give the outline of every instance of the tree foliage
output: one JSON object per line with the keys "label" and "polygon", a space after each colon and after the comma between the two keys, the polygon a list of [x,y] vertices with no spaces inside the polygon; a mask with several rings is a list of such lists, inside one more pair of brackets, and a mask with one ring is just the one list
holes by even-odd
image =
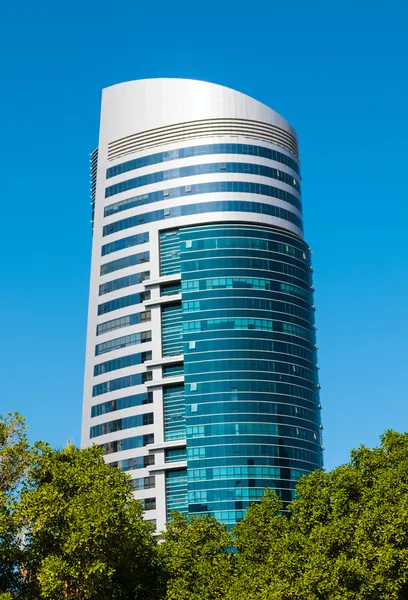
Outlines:
{"label": "tree foliage", "polygon": [[165,596],[165,600],[212,600],[225,598],[232,574],[233,559],[231,538],[225,526],[209,516],[189,518],[179,513],[173,513],[172,519],[163,535],[164,540],[160,547],[161,559],[167,574],[167,590]]}
{"label": "tree foliage", "polygon": [[11,594],[11,598],[57,600],[149,600],[157,597],[160,572],[157,557],[157,547],[150,524],[143,520],[141,504],[133,498],[129,476],[105,464],[101,449],[96,446],[82,451],[70,445],[63,450],[55,451],[43,444],[31,449],[26,439],[24,422],[18,415],[2,421],[3,442],[4,451],[1,460],[1,481],[5,482],[3,496],[14,500],[2,504],[2,563],[5,573],[1,580],[0,592]]}
{"label": "tree foliage", "polygon": [[46,445],[41,443],[30,447],[27,437],[27,429],[22,416],[17,413],[13,413],[5,416],[0,415],[0,595],[0,600],[9,600],[10,594],[17,591],[21,582],[19,567],[22,549],[21,531],[16,521],[14,512],[19,500],[19,493],[28,471],[39,457]]}
{"label": "tree foliage", "polygon": [[[330,600],[345,599],[368,600],[402,600],[408,597],[408,435],[388,431],[382,438],[380,447],[372,450],[362,447],[352,452],[350,462],[328,473],[317,471],[299,481],[296,489],[298,498],[290,505],[290,519],[278,514],[269,494],[265,496],[260,506],[251,506],[245,518],[235,531],[237,548],[237,570],[230,597],[238,600],[242,598],[281,600]],[[267,543],[260,554],[257,538],[262,531]],[[253,539],[253,552],[249,548]]]}
{"label": "tree foliage", "polygon": [[23,417],[14,414],[0,418],[0,600],[338,600],[407,600],[408,593],[408,435],[389,431],[385,433],[378,448],[361,447],[351,453],[350,462],[330,472],[316,471],[298,482],[295,499],[284,511],[276,493],[267,490],[260,503],[251,505],[242,521],[231,531],[211,517],[191,518],[174,512],[160,543],[143,517],[140,503],[134,500],[128,476],[104,463],[101,450],[97,447],[81,450],[71,446],[55,451],[44,443],[29,446]]}

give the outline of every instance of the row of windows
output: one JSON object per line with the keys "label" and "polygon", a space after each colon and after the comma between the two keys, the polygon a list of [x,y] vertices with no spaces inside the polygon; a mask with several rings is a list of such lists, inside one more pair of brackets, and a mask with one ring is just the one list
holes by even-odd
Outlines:
{"label": "row of windows", "polygon": [[169,161],[174,160],[214,154],[227,154],[248,155],[260,157],[279,162],[289,167],[299,174],[299,167],[297,162],[285,154],[281,152],[260,146],[245,144],[222,143],[220,144],[208,144],[176,149],[153,154],[128,161],[111,167],[107,169],[106,174],[107,179],[117,175],[144,167]]}
{"label": "row of windows", "polygon": [[151,321],[151,311],[147,310],[111,320],[98,325],[96,331],[97,336],[125,327],[132,326],[134,325]]}
{"label": "row of windows", "polygon": [[[228,451],[230,455],[236,453],[248,456],[247,448],[252,444],[260,445],[264,446],[266,450],[261,452],[267,454],[267,448],[277,448],[275,446],[294,447],[311,450],[316,450],[319,448],[317,440],[314,442],[299,438],[290,436],[279,436],[278,438],[259,434],[253,434],[249,435],[241,435],[238,437],[235,435],[222,436],[222,443],[226,448],[230,447],[232,450]],[[201,447],[208,448],[214,447],[218,449],[220,445],[220,436],[197,438],[190,438],[188,441],[188,448],[200,449]],[[250,457],[253,454],[249,453]]]}
{"label": "row of windows", "polygon": [[245,513],[243,510],[231,511],[225,510],[207,511],[204,513],[200,512],[194,512],[191,505],[189,508],[189,512],[195,516],[199,517],[204,516],[208,516],[216,519],[218,522],[223,523],[229,528],[239,522],[244,518]]}
{"label": "row of windows", "polygon": [[[216,456],[203,459],[194,459],[189,465],[189,471],[195,469],[209,469],[225,467],[236,467],[241,466],[246,468],[247,466],[278,467],[282,468],[282,472],[286,472],[293,468],[304,470],[309,472],[315,468],[319,468],[322,466],[321,461],[321,454],[309,453],[313,459],[312,461],[306,461],[285,457],[261,455],[249,457],[244,455]],[[209,449],[214,450],[213,447]]]}
{"label": "row of windows", "polygon": [[161,312],[162,336],[162,353],[163,357],[173,356],[181,354],[182,346],[182,317],[181,304],[177,304],[164,306]]}
{"label": "row of windows", "polygon": [[185,402],[184,385],[177,385],[175,386],[166,386],[163,390],[163,409],[164,431],[164,440],[167,441],[176,440],[185,438]]}
{"label": "row of windows", "polygon": [[183,514],[187,514],[188,510],[188,503],[187,499],[188,495],[187,486],[187,476],[186,469],[167,472],[165,481],[166,489],[166,515],[167,521],[172,521],[172,512],[177,511]]}
{"label": "row of windows", "polygon": [[179,230],[168,231],[160,232],[159,246],[160,248],[160,275],[164,276],[180,272],[180,249]]}
{"label": "row of windows", "polygon": [[141,469],[155,464],[155,454],[150,454],[145,456],[140,456],[127,459],[110,463],[108,464],[112,467],[116,467],[126,472],[127,471]]}
{"label": "row of windows", "polygon": [[275,394],[291,396],[305,399],[317,404],[318,394],[300,386],[285,383],[281,383],[274,381],[268,381],[250,378],[237,379],[235,376],[233,381],[227,380],[229,374],[226,372],[224,378],[221,373],[217,375],[217,381],[207,382],[208,381],[190,383],[188,386],[189,392],[197,392],[200,394],[209,394],[236,391],[236,393],[249,391],[260,392],[266,392],[270,394]]}
{"label": "row of windows", "polygon": [[184,369],[183,364],[175,364],[177,365],[172,365],[164,366],[162,370],[163,376],[163,378],[183,375],[184,371]]}
{"label": "row of windows", "polygon": [[218,277],[210,279],[197,279],[190,281],[182,281],[182,291],[187,292],[222,289],[251,289],[271,291],[273,290],[280,291],[300,297],[309,301],[310,296],[310,292],[297,286],[280,282],[275,280],[243,277]]}
{"label": "row of windows", "polygon": [[197,331],[224,329],[235,329],[244,330],[251,329],[265,331],[279,331],[292,335],[297,336],[309,341],[314,341],[314,334],[304,328],[288,323],[264,319],[232,318],[222,318],[218,319],[209,319],[198,321],[183,322],[183,331],[189,333]]}
{"label": "row of windows", "polygon": [[218,269],[222,270],[229,269],[241,269],[244,273],[251,269],[259,269],[269,272],[283,273],[299,279],[308,284],[310,283],[311,278],[309,269],[306,271],[295,266],[284,262],[259,258],[250,258],[246,256],[228,257],[216,257],[212,254],[209,254],[208,258],[204,258],[200,260],[183,261],[181,265],[181,269],[183,276],[190,277],[186,274],[191,273],[190,278],[195,279],[197,275],[197,271],[201,271],[200,275],[207,276],[203,271],[208,270],[208,275],[214,274],[214,270]]}
{"label": "row of windows", "polygon": [[[221,193],[241,193],[265,196],[282,200],[293,206],[302,212],[302,208],[301,201],[295,196],[286,191],[276,187],[254,182],[232,181],[217,181],[215,182],[206,182],[170,188],[166,190],[161,190],[131,197],[112,204],[108,206],[104,209],[104,216],[107,217],[129,209],[144,206],[172,198],[173,199],[204,194]],[[131,239],[129,238],[130,245],[134,245]]]}
{"label": "row of windows", "polygon": [[[316,433],[304,428],[298,427],[285,426],[272,423],[251,422],[249,423],[228,423],[214,424],[195,426],[186,426],[186,433],[187,439],[196,438],[205,438],[205,442],[209,443],[207,439],[210,436],[219,436],[254,435],[295,437],[312,442],[319,440]],[[224,439],[222,443],[228,443]]]}
{"label": "row of windows", "polygon": [[[186,407],[186,411],[189,417],[189,423],[197,424],[200,418],[205,414],[205,420],[209,420],[208,415],[216,415],[215,421],[219,420],[218,415],[227,414],[234,414],[239,421],[242,414],[256,414],[260,420],[269,415],[285,416],[295,424],[299,418],[308,420],[320,425],[320,414],[321,404],[311,402],[309,398],[292,397],[286,394],[273,394],[269,391],[244,391],[236,389],[237,382],[232,381],[228,392],[224,389],[217,392],[216,397],[212,394],[205,394],[197,393],[189,397],[189,401]],[[293,422],[292,417],[296,418]]]}
{"label": "row of windows", "polygon": [[163,296],[167,296],[179,294],[181,293],[181,285],[182,284],[179,283],[175,284],[169,284],[161,285],[160,288],[160,295]]}
{"label": "row of windows", "polygon": [[[281,414],[262,414],[254,412],[250,413],[240,413],[236,412],[232,413],[225,412],[214,415],[208,415],[188,416],[187,422],[189,427],[219,427],[221,431],[224,424],[226,424],[226,431],[232,427],[231,422],[237,427],[237,432],[241,434],[249,433],[242,428],[253,426],[256,427],[259,425],[265,428],[265,432],[259,431],[255,431],[254,433],[269,435],[267,429],[270,426],[273,431],[272,425],[277,428],[278,434],[272,433],[270,435],[284,435],[281,424],[284,423],[285,426],[292,426],[293,432],[299,428],[305,428],[317,433],[319,427],[315,420],[310,421],[296,417],[287,417],[283,420]],[[221,433],[216,434],[207,434],[210,435],[224,435]],[[227,435],[235,435],[235,433],[230,433]],[[190,437],[198,437],[194,435]]]}
{"label": "row of windows", "polygon": [[[219,490],[189,492],[188,499],[190,503],[211,502],[220,502],[238,499],[250,501],[260,501],[265,491],[264,487],[259,488],[251,488]],[[270,486],[273,487],[272,482],[270,482]]]}
{"label": "row of windows", "polygon": [[244,201],[225,201],[207,202],[189,205],[171,207],[154,211],[123,219],[112,223],[103,227],[103,237],[107,235],[146,223],[156,222],[168,218],[173,218],[183,216],[197,215],[214,212],[239,212],[261,214],[281,219],[294,224],[301,230],[303,229],[302,219],[292,212],[277,206],[268,204]]}
{"label": "row of windows", "polygon": [[[255,374],[257,372],[266,372],[287,374],[311,380],[315,380],[316,374],[308,369],[294,364],[264,360],[256,360],[248,358],[242,360],[223,359],[200,361],[192,363],[186,361],[185,370],[186,375],[198,374],[200,373],[213,374],[219,371],[224,371],[233,374],[239,371],[251,371]],[[180,373],[183,373],[182,366]]]}
{"label": "row of windows", "polygon": [[[180,245],[183,252],[191,251],[197,252],[207,250],[238,249],[236,248],[277,253],[292,257],[303,262],[309,261],[308,254],[303,250],[301,250],[291,245],[282,243],[272,239],[249,237],[250,231],[248,233],[248,237],[234,236],[234,230],[228,231],[229,238],[210,238],[187,240]],[[253,232],[254,236],[257,233]]]}
{"label": "row of windows", "polygon": [[99,286],[99,295],[103,295],[123,288],[128,287],[139,284],[144,281],[150,279],[150,271],[143,271],[145,272],[135,273],[104,283]]}
{"label": "row of windows", "polygon": [[147,360],[152,360],[152,352],[150,351],[140,353],[123,356],[118,358],[101,363],[94,366],[94,377],[105,373],[124,368],[144,363]]}
{"label": "row of windows", "polygon": [[106,443],[102,445],[103,450],[105,455],[122,451],[143,447],[150,444],[154,444],[154,433],[144,435],[127,438]]}
{"label": "row of windows", "polygon": [[98,305],[98,310],[97,312],[98,316],[110,312],[123,308],[145,302],[145,301],[150,299],[150,290],[146,290],[146,291],[138,293],[128,295],[118,298],[112,300]]}
{"label": "row of windows", "polygon": [[118,270],[132,266],[137,265],[144,263],[149,262],[150,258],[150,255],[148,251],[136,254],[127,256],[101,265],[100,270],[100,275],[102,276]]}
{"label": "row of windows", "polygon": [[[224,443],[211,446],[187,449],[187,460],[196,460],[200,461],[196,466],[203,467],[207,466],[205,462],[201,462],[203,459],[215,458],[236,457],[242,456],[246,461],[253,460],[255,461],[257,457],[283,457],[287,459],[291,459],[304,461],[321,467],[321,453],[314,452],[303,448],[295,447],[296,439],[288,439],[289,444],[285,444],[286,440],[282,439],[276,445],[268,445],[264,443],[264,439],[260,444],[254,444],[242,445],[242,443],[230,445]],[[208,466],[217,466],[210,463]],[[189,467],[194,468],[192,463]]]}
{"label": "row of windows", "polygon": [[254,163],[229,162],[211,163],[175,168],[153,173],[122,181],[113,185],[109,186],[105,189],[105,198],[109,198],[122,192],[127,191],[148,185],[196,175],[205,175],[223,172],[230,173],[235,173],[256,175],[281,181],[295,189],[300,193],[300,183],[291,175],[278,169]]}
{"label": "row of windows", "polygon": [[97,425],[90,428],[90,438],[92,438],[126,429],[149,425],[154,423],[153,413],[147,413],[140,415],[134,415],[129,417],[108,422]]}
{"label": "row of windows", "polygon": [[143,233],[137,234],[132,236],[111,242],[102,246],[101,256],[104,256],[111,253],[124,249],[149,242],[149,235],[148,231]]}
{"label": "row of windows", "polygon": [[236,466],[232,467],[227,467],[203,469],[192,469],[188,470],[188,481],[207,481],[225,479],[229,479],[266,478],[288,479],[296,481],[308,472],[303,470],[274,467],[248,466]]}
{"label": "row of windows", "polygon": [[[300,322],[299,319],[307,320],[308,324],[313,325],[314,319],[315,307],[300,297],[281,292],[260,290],[238,290],[218,289],[214,290],[187,292],[182,295],[186,302],[199,302],[199,304],[191,304],[188,307],[192,313],[194,308],[194,317],[201,311],[206,311],[206,316],[213,316],[209,313],[214,307],[219,317],[218,311],[225,306],[233,306],[232,310],[238,313],[230,316],[258,316],[258,312],[261,316],[265,316],[265,310],[269,311],[269,304],[267,308],[261,308],[263,301],[269,302],[273,301],[271,305],[275,307],[274,312],[297,316],[294,322]],[[246,304],[252,301],[257,305],[247,310],[242,311],[240,304]]]}
{"label": "row of windows", "polygon": [[165,462],[174,462],[185,461],[187,458],[186,448],[178,448],[174,449],[166,449],[165,452]]}
{"label": "row of windows", "polygon": [[149,391],[112,400],[92,406],[91,413],[91,418],[112,412],[138,406],[141,406],[153,403],[153,392]]}
{"label": "row of windows", "polygon": [[[198,274],[201,279],[217,275],[216,270],[221,270],[220,274],[224,277],[239,276],[246,276],[251,275],[257,277],[262,274],[258,271],[264,271],[267,277],[271,277],[272,272],[277,273],[282,273],[291,276],[291,283],[294,276],[310,287],[311,281],[311,269],[302,263],[299,268],[299,261],[288,256],[284,261],[280,258],[276,259],[277,255],[272,253],[234,249],[226,251],[227,255],[221,253],[214,250],[203,251],[198,253],[194,253],[195,258],[183,259],[180,265],[180,269],[183,279],[196,279]],[[257,270],[257,273],[250,273],[250,269]]]}
{"label": "row of windows", "polygon": [[256,238],[279,241],[285,244],[289,244],[306,253],[310,253],[310,249],[304,241],[296,235],[290,232],[279,229],[273,229],[268,226],[253,224],[225,223],[220,223],[216,224],[210,224],[191,226],[179,229],[182,242],[204,239],[220,239],[232,237]]}
{"label": "row of windows", "polygon": [[249,311],[254,310],[259,310],[277,313],[290,314],[294,315],[307,322],[313,324],[312,315],[310,312],[294,304],[280,301],[264,299],[265,298],[241,297],[233,296],[231,297],[224,297],[219,299],[213,298],[202,300],[187,301],[182,303],[183,313],[190,313],[202,311],[214,311],[244,308]]}
{"label": "row of windows", "polygon": [[233,481],[230,479],[211,481],[190,482],[188,487],[190,492],[194,492],[218,490],[224,490],[228,489],[233,490],[253,489],[258,488],[265,490],[266,488],[271,489],[296,489],[296,481],[278,478],[269,478],[257,478],[237,479]]}
{"label": "row of windows", "polygon": [[114,391],[138,385],[142,384],[152,379],[152,371],[147,371],[145,372],[122,377],[112,380],[98,384],[94,385],[92,391],[92,395],[93,397],[97,396]]}
{"label": "row of windows", "polygon": [[133,491],[138,491],[155,488],[155,476],[150,476],[146,477],[137,479],[132,479],[131,483],[131,487]]}
{"label": "row of windows", "polygon": [[220,415],[234,415],[234,419],[240,420],[242,416],[255,415],[257,419],[262,420],[271,416],[283,416],[306,420],[316,423],[318,418],[316,412],[305,408],[299,405],[301,403],[291,404],[273,402],[267,397],[262,397],[262,394],[246,393],[243,398],[238,398],[238,393],[233,391],[230,398],[225,398],[219,397],[216,399],[209,398],[207,402],[194,398],[198,403],[186,405],[186,413],[189,417],[189,423],[194,425],[198,414],[202,419],[205,415],[205,420],[211,422],[211,416],[215,416],[214,420],[219,422]]}
{"label": "row of windows", "polygon": [[[189,342],[184,344],[183,355],[189,354],[188,361],[201,360],[206,359],[205,353],[210,351],[211,357],[230,358],[238,357],[240,352],[246,356],[251,357],[253,352],[260,351],[264,354],[264,352],[272,352],[276,358],[276,354],[281,354],[290,356],[294,356],[314,364],[316,363],[316,354],[301,346],[294,344],[262,339],[254,339],[242,337],[236,339],[226,339],[209,340]],[[196,353],[190,353],[191,349],[196,349]],[[251,350],[250,356],[245,350]]]}
{"label": "row of windows", "polygon": [[252,329],[244,330],[232,329],[222,330],[218,329],[216,330],[207,330],[195,332],[191,334],[185,332],[185,339],[191,339],[194,335],[193,341],[189,341],[188,344],[195,343],[197,348],[201,349],[204,342],[213,344],[214,349],[219,349],[225,346],[221,345],[229,342],[233,344],[234,342],[241,343],[244,339],[252,340],[256,342],[277,342],[292,343],[294,348],[305,349],[312,353],[308,356],[304,356],[301,352],[293,355],[298,355],[314,362],[316,361],[316,345],[302,338],[275,331],[260,331]]}
{"label": "row of windows", "polygon": [[151,331],[147,331],[143,332],[140,332],[106,341],[100,344],[96,345],[95,350],[95,356],[96,356],[112,351],[141,343],[150,342],[152,338],[151,335]]}

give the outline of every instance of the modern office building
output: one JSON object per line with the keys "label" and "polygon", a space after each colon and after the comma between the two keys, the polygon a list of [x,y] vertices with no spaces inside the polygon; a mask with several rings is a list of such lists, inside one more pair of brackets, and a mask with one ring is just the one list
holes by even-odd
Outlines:
{"label": "modern office building", "polygon": [[136,497],[144,501],[146,519],[155,520],[160,531],[174,509],[193,515],[211,514],[231,526],[242,518],[249,503],[260,499],[266,487],[275,489],[285,503],[291,500],[298,477],[322,466],[321,428],[310,248],[304,240],[297,135],[290,125],[270,108],[239,92],[206,82],[177,79],[153,79],[123,83],[103,90],[99,145],[91,160],[91,183],[93,239],[83,417],[82,445],[103,444],[107,461],[130,473]]}

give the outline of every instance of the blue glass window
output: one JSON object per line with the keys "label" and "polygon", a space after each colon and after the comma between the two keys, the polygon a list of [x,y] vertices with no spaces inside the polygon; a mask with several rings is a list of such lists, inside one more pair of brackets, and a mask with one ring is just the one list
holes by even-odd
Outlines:
{"label": "blue glass window", "polygon": [[107,187],[105,190],[105,199],[122,192],[152,184],[195,175],[203,175],[223,172],[232,173],[242,173],[262,176],[280,181],[294,188],[300,193],[300,182],[291,175],[281,170],[254,163],[227,162],[225,163],[212,163],[176,168],[141,176],[120,182]]}
{"label": "blue glass window", "polygon": [[127,471],[141,469],[155,464],[155,454],[150,454],[148,455],[135,457],[128,459],[123,460],[109,463],[110,467],[117,467],[123,471]]}
{"label": "blue glass window", "polygon": [[116,242],[111,242],[102,246],[102,250],[101,255],[104,256],[111,253],[124,249],[149,242],[149,233],[147,232],[142,233],[131,236],[114,241]]}
{"label": "blue glass window", "polygon": [[181,354],[182,350],[182,310],[180,302],[179,304],[174,304],[162,307],[161,317],[162,327],[162,353],[163,357],[173,356]]}
{"label": "blue glass window", "polygon": [[185,461],[187,457],[186,454],[186,448],[177,448],[175,449],[166,449],[165,452],[165,462],[174,462]]}
{"label": "blue glass window", "polygon": [[110,312],[123,308],[145,302],[145,301],[150,299],[150,290],[145,290],[147,291],[121,297],[98,305],[98,316]]}
{"label": "blue glass window", "polygon": [[105,322],[98,325],[96,332],[97,336],[125,327],[131,326],[142,323],[149,322],[151,319],[151,310],[141,312],[110,320]]}
{"label": "blue glass window", "polygon": [[140,264],[150,261],[149,251],[140,253],[124,257],[101,265],[100,270],[100,274],[101,276],[121,269]]}
{"label": "blue glass window", "polygon": [[91,411],[91,418],[96,417],[108,413],[129,408],[153,403],[153,393],[150,391],[138,394],[112,400],[92,406]]}
{"label": "blue glass window", "polygon": [[[295,207],[297,210],[302,211],[302,205],[300,199],[285,190],[264,184],[252,182],[232,181],[218,181],[193,184],[186,186],[179,186],[131,197],[109,205],[104,210],[104,216],[106,217],[129,209],[154,203],[171,198],[173,199],[202,194],[230,192],[231,193],[246,193],[280,199]],[[127,247],[133,245],[135,235],[121,240],[120,247]],[[115,247],[111,251],[120,249]],[[111,248],[110,244],[105,246]]]}
{"label": "blue glass window", "polygon": [[169,441],[177,439],[185,439],[185,408],[184,385],[180,385],[178,386],[171,386],[163,388],[163,400],[164,422],[164,437],[165,441]]}
{"label": "blue glass window", "polygon": [[146,372],[140,373],[122,377],[95,385],[93,387],[92,395],[93,397],[97,396],[114,391],[142,384],[151,379],[152,375],[151,370]]}
{"label": "blue glass window", "polygon": [[109,454],[127,450],[136,448],[140,448],[150,444],[154,444],[154,433],[139,436],[127,438],[106,443],[102,445],[105,454]]}
{"label": "blue glass window", "polygon": [[151,331],[146,331],[144,332],[140,332],[106,341],[100,344],[96,345],[95,350],[95,354],[96,356],[112,351],[122,348],[141,343],[150,342],[151,340]]}
{"label": "blue glass window", "polygon": [[139,284],[144,281],[150,279],[150,271],[145,271],[140,273],[136,273],[107,282],[104,283],[99,286],[99,295],[103,295],[123,288],[128,287]]}
{"label": "blue glass window", "polygon": [[112,421],[93,426],[90,429],[90,438],[92,438],[126,429],[149,425],[154,423],[153,413],[146,413],[139,415],[135,415],[123,419],[119,419]]}
{"label": "blue glass window", "polygon": [[167,212],[163,209],[120,220],[103,227],[103,235],[106,236],[122,230],[137,226],[141,224],[163,220],[166,218],[213,212],[244,212],[262,214],[278,218],[294,224],[300,229],[302,229],[302,219],[292,212],[277,206],[262,203],[239,201],[228,201],[224,201],[208,202],[190,205],[177,206],[166,209]]}
{"label": "blue glass window", "polygon": [[120,174],[144,167],[173,160],[213,154],[231,154],[256,156],[269,159],[283,164],[289,167],[297,173],[299,173],[299,166],[297,162],[289,156],[279,151],[264,147],[255,145],[243,144],[221,143],[223,144],[208,144],[177,149],[153,154],[124,162],[107,169],[106,174],[107,179]]}
{"label": "blue glass window", "polygon": [[151,360],[152,356],[152,352],[150,351],[140,353],[123,356],[115,359],[98,364],[94,366],[94,376],[98,376],[105,373],[135,365],[142,364],[147,360]]}
{"label": "blue glass window", "polygon": [[167,471],[165,477],[166,495],[166,505],[167,521],[171,520],[171,514],[174,510],[183,513],[181,514],[186,514],[188,510],[187,472],[186,468],[181,470]]}
{"label": "blue glass window", "polygon": [[180,271],[180,242],[178,232],[178,230],[172,230],[168,231],[160,232],[160,238],[159,242],[160,248],[160,275],[165,276],[181,272]]}

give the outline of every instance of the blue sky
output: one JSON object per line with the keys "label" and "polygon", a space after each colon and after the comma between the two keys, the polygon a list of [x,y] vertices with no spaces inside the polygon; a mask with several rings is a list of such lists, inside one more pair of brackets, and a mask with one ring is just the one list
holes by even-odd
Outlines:
{"label": "blue sky", "polygon": [[0,413],[18,409],[26,416],[34,439],[45,439],[59,447],[70,438],[79,444],[91,237],[89,195],[89,154],[97,144],[101,88],[123,81],[148,77],[181,77],[201,79],[229,86],[263,101],[288,119],[298,132],[301,150],[306,238],[313,250],[326,464],[327,469],[346,461],[353,446],[375,445],[384,429],[408,430],[407,365],[408,246],[406,233],[407,207],[408,9],[403,0],[386,2],[293,0],[289,3],[270,0],[251,3],[210,0],[204,3],[73,0],[67,3],[44,0],[36,2],[16,0],[2,4],[0,47],[2,57],[0,107],[1,117],[2,211],[0,304],[2,321]]}

